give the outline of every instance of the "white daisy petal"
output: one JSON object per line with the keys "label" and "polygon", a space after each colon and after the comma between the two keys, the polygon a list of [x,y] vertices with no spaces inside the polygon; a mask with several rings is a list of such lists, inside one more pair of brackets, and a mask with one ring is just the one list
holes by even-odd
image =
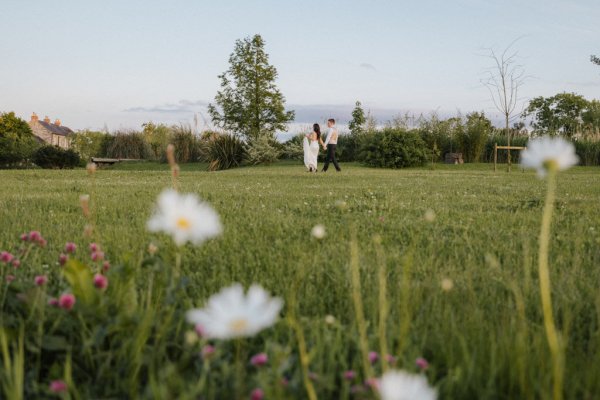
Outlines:
{"label": "white daisy petal", "polygon": [[156,210],[154,214],[147,222],[147,229],[152,232],[163,232],[170,235],[178,246],[183,245],[188,242],[198,245],[205,241],[218,235],[222,232],[222,227],[217,213],[207,204],[200,202],[196,195],[192,194],[182,195],[171,189],[167,189],[158,196]]}
{"label": "white daisy petal", "polygon": [[209,299],[205,308],[187,311],[186,315],[188,322],[201,324],[206,333],[207,337],[221,339],[228,339],[240,337],[252,336],[264,329],[273,325],[276,321],[284,302],[278,298],[271,298],[267,292],[259,286],[253,284],[246,294],[241,284],[235,284],[220,291]]}
{"label": "white daisy petal", "polygon": [[389,371],[380,378],[379,383],[379,390],[382,400],[433,400],[437,399],[437,393],[435,389],[430,387],[426,379],[423,375],[419,375],[408,373],[404,371]]}
{"label": "white daisy petal", "polygon": [[527,148],[521,153],[521,165],[526,168],[536,169],[539,176],[543,178],[547,172],[548,164],[552,163],[558,171],[565,170],[577,164],[579,160],[575,152],[575,148],[572,143],[559,137],[555,138],[544,136],[539,138],[533,139],[528,143]]}

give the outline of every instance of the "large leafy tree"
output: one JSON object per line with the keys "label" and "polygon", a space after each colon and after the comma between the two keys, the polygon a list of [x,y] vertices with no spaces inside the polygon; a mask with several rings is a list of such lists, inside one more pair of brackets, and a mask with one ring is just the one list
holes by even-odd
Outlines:
{"label": "large leafy tree", "polygon": [[585,126],[584,115],[591,121],[593,121],[594,109],[593,105],[582,96],[574,93],[560,93],[551,97],[538,97],[531,100],[524,112],[525,117],[533,116],[532,126],[539,132],[555,134],[561,134],[570,137],[581,130]]}
{"label": "large leafy tree", "polygon": [[27,122],[16,116],[14,112],[0,113],[0,167],[5,166],[12,166],[17,165],[29,159],[38,145],[30,128]]}
{"label": "large leafy tree", "polygon": [[236,41],[235,48],[229,59],[229,69],[219,76],[221,83],[221,89],[215,97],[215,104],[209,104],[209,113],[214,124],[225,129],[241,135],[251,141],[263,135],[273,137],[276,131],[285,129],[288,122],[293,121],[295,115],[293,111],[285,111],[285,98],[274,83],[277,77],[277,71],[275,67],[269,64],[268,54],[264,51],[265,43],[260,34]]}
{"label": "large leafy tree", "polygon": [[361,105],[360,101],[357,101],[354,109],[352,112],[352,119],[349,124],[350,132],[354,135],[358,135],[364,132],[364,127],[367,121],[366,118],[365,113]]}

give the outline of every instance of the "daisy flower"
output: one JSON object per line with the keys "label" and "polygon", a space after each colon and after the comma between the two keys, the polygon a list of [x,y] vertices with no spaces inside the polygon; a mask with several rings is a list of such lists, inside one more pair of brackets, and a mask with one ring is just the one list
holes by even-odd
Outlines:
{"label": "daisy flower", "polygon": [[382,400],[434,400],[438,397],[436,390],[430,387],[425,377],[421,375],[412,374],[402,371],[388,371],[379,381],[379,390]]}
{"label": "daisy flower", "polygon": [[521,160],[522,167],[536,169],[539,177],[543,178],[550,169],[557,171],[565,170],[577,164],[578,160],[573,144],[561,138],[554,138],[546,136],[540,138],[534,139],[529,142],[526,149],[522,151]]}
{"label": "daisy flower", "polygon": [[205,308],[189,310],[186,315],[188,322],[201,325],[205,336],[209,338],[228,339],[253,336],[262,330],[273,325],[276,321],[283,304],[282,300],[278,298],[272,298],[262,287],[255,285],[251,286],[246,295],[240,283],[229,287],[225,288],[210,298]]}
{"label": "daisy flower", "polygon": [[158,198],[155,214],[150,218],[147,224],[148,230],[152,232],[163,232],[172,236],[175,243],[180,246],[188,242],[197,245],[208,239],[219,235],[222,231],[222,227],[217,213],[207,204],[200,201],[196,195],[192,194],[187,194],[183,195],[171,189],[167,189],[160,194]]}

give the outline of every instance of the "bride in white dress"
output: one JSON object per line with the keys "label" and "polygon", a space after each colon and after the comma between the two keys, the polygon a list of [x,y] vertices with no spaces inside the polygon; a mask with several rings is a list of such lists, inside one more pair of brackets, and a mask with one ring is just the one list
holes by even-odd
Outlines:
{"label": "bride in white dress", "polygon": [[310,133],[305,135],[303,141],[304,159],[304,163],[309,173],[310,172],[317,172],[317,163],[320,145],[324,145],[321,136],[320,128],[319,124],[313,124],[313,131]]}

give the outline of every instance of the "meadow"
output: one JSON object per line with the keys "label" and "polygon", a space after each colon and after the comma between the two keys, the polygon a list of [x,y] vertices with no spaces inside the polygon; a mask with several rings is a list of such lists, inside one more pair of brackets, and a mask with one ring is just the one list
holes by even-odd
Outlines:
{"label": "meadow", "polygon": [[[70,387],[64,398],[250,398],[252,390],[260,387],[268,398],[306,398],[309,385],[319,398],[377,398],[364,381],[392,367],[423,374],[443,399],[482,399],[549,398],[552,394],[551,356],[544,331],[537,267],[537,246],[546,185],[531,171],[494,172],[489,164],[441,165],[419,169],[386,170],[343,164],[343,173],[309,174],[297,163],[287,163],[206,173],[204,164],[183,164],[179,179],[180,192],[197,194],[217,211],[225,228],[222,235],[201,245],[176,248],[169,237],[147,232],[146,225],[158,194],[173,183],[167,165],[155,163],[122,164],[89,174],[84,170],[0,170],[0,250],[10,250],[19,245],[19,234],[39,229],[48,243],[15,272],[2,265],[2,282],[10,272],[18,278],[12,284],[2,284],[3,358],[2,386],[6,398],[22,389],[25,398],[53,396],[47,387],[50,380],[63,378]],[[571,400],[600,398],[600,167],[576,167],[558,175],[556,208],[553,221],[549,256],[554,313],[565,346],[563,395]],[[197,338],[183,314],[190,308],[202,306],[208,297],[236,281],[246,287],[255,282],[285,302],[279,323],[250,339],[222,342]],[[79,301],[71,315],[33,303],[66,287],[57,259],[69,240],[78,244],[77,258],[87,264],[86,248],[90,242],[100,243],[111,265],[108,290],[87,305]],[[351,274],[353,262],[360,268],[360,299],[363,305],[368,349],[379,354],[366,365],[355,309],[357,297]],[[94,231],[90,237],[82,234],[87,223],[79,204],[80,194],[90,194]],[[270,359],[266,366],[249,365],[250,356],[264,351]],[[33,278],[43,272],[49,277],[45,288],[33,287]],[[327,232],[323,240],[311,236],[311,229],[321,223]],[[211,357],[198,355],[207,344],[214,346]],[[14,300],[25,291],[31,301]],[[343,377],[348,369],[356,372],[356,378]],[[390,308],[388,314],[380,312],[382,301]],[[427,360],[428,367],[414,363],[419,358]],[[148,253],[151,242],[159,250]],[[306,360],[298,349],[306,346]]]}

